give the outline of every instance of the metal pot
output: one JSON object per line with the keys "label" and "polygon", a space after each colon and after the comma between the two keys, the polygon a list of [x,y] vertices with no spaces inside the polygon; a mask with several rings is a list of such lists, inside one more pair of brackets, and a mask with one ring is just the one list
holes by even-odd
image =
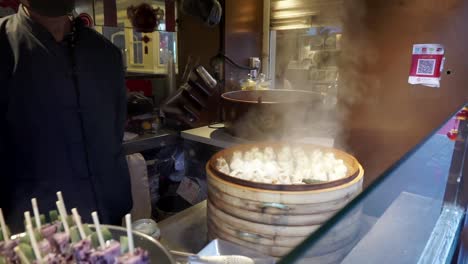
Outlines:
{"label": "metal pot", "polygon": [[253,91],[235,91],[222,94],[223,106],[223,115],[225,127],[228,133],[234,136],[249,139],[272,139],[284,137],[292,130],[301,128],[305,122],[310,122],[309,113],[319,111],[324,102],[324,97],[321,93],[297,90],[255,90]]}

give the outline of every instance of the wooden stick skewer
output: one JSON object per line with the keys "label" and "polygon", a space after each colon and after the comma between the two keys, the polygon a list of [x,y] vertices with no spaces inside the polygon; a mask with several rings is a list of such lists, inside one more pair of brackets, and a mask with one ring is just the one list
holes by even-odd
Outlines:
{"label": "wooden stick skewer", "polygon": [[55,194],[57,194],[57,197],[60,202],[61,202],[63,209],[66,215],[67,210],[66,212],[66,208],[63,196],[61,191],[59,191]]}
{"label": "wooden stick skewer", "polygon": [[128,213],[125,217],[126,221],[126,225],[128,241],[129,251],[132,256],[134,253],[134,243],[132,231],[132,228],[131,223],[132,225],[131,219],[131,215],[129,214]]}
{"label": "wooden stick skewer", "polygon": [[27,227],[26,225],[28,236],[29,234],[31,244],[37,261],[40,263],[42,263],[42,259],[38,244],[36,240],[32,226],[28,224]]}
{"label": "wooden stick skewer", "polygon": [[60,200],[56,202],[57,208],[58,210],[62,221],[63,227],[64,225],[64,230],[67,235],[70,235],[70,231],[67,219],[67,215],[64,208],[63,209],[63,205]]}
{"label": "wooden stick skewer", "polygon": [[26,226],[29,225],[33,226],[32,223],[32,221],[31,216],[29,211],[26,211],[24,214],[26,225]]}
{"label": "wooden stick skewer", "polygon": [[9,237],[7,228],[3,212],[1,208],[0,209],[0,226],[2,230],[3,237],[5,241],[6,242],[10,241],[10,237]]}
{"label": "wooden stick skewer", "polygon": [[36,224],[36,228],[40,230],[41,228],[41,223],[40,216],[39,212],[36,198],[32,198],[34,199],[31,199],[32,206],[33,208],[33,212]]}
{"label": "wooden stick skewer", "polygon": [[17,246],[14,249],[14,250],[17,256],[19,256],[20,259],[22,264],[30,264],[30,261],[29,260],[24,253],[20,248],[21,247]]}
{"label": "wooden stick skewer", "polygon": [[85,234],[81,220],[81,218],[78,213],[76,208],[74,208],[73,207],[72,212],[74,219],[79,231],[81,239],[85,239],[86,238],[86,234]]}
{"label": "wooden stick skewer", "polygon": [[98,238],[100,245],[101,249],[105,249],[105,244],[102,232],[100,225],[99,219],[97,213],[98,212],[92,212],[92,216]]}

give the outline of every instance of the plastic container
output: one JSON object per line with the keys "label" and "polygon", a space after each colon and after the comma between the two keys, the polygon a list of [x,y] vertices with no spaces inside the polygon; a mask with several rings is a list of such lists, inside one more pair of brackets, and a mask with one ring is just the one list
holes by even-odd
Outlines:
{"label": "plastic container", "polygon": [[160,237],[160,230],[157,224],[154,220],[150,219],[141,219],[132,223],[132,227],[134,231],[137,231],[150,236],[158,240]]}

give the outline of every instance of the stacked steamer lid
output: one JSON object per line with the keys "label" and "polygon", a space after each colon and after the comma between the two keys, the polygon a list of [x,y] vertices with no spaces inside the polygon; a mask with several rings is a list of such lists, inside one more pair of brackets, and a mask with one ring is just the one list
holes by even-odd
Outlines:
{"label": "stacked steamer lid", "polygon": [[[208,184],[208,231],[209,239],[221,238],[274,257],[280,257],[284,256],[311,234],[361,192],[364,172],[363,168],[355,158],[347,153],[333,148],[326,148],[313,145],[300,145],[303,150],[310,152],[319,150],[325,153],[333,153],[337,159],[341,159],[347,168],[346,175],[341,179],[329,181],[322,181],[310,184],[272,184],[250,181],[231,176],[219,169],[219,161],[221,157],[229,163],[235,152],[245,152],[255,148],[263,149],[272,148],[278,153],[286,144],[278,143],[261,143],[236,146],[216,153],[206,165]],[[319,261],[316,263],[330,263],[338,261],[346,255],[356,241],[359,230],[361,210],[358,208],[348,215],[324,238],[307,255],[308,261]]]}

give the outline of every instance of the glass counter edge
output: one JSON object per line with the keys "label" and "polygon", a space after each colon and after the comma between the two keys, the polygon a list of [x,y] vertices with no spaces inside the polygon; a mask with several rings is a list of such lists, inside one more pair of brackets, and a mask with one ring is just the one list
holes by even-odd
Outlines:
{"label": "glass counter edge", "polygon": [[462,110],[466,107],[468,107],[468,102],[464,103],[454,112],[440,125],[429,133],[429,135],[425,137],[409,151],[405,154],[397,161],[383,172],[381,176],[379,177],[337,213],[333,216],[302,242],[286,255],[281,258],[276,264],[288,264],[297,262],[322,238],[338,223],[341,221],[343,216],[351,212],[357,206],[380,185],[384,183],[387,178],[416,152],[426,142],[432,137],[448,122],[453,118]]}

